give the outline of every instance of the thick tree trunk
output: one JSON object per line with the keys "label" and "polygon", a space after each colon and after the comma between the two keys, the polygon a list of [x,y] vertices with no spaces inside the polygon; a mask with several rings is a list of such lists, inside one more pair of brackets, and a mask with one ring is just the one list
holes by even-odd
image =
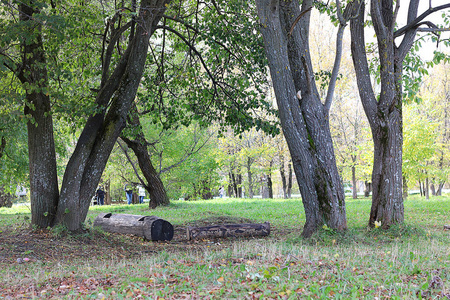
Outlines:
{"label": "thick tree trunk", "polygon": [[170,201],[168,197],[162,181],[159,175],[153,165],[150,158],[147,147],[147,142],[144,136],[135,104],[133,103],[128,119],[128,123],[135,135],[133,140],[122,134],[121,135],[122,140],[126,143],[128,147],[132,149],[137,158],[140,169],[146,181],[146,184],[142,183],[149,194],[150,199],[149,208],[153,209],[159,206],[165,206],[170,204]]}
{"label": "thick tree trunk", "polygon": [[32,224],[41,228],[45,228],[53,225],[56,214],[59,196],[56,163],[56,158],[54,140],[50,98],[47,91],[48,87],[45,52],[42,41],[41,31],[42,27],[39,22],[33,21],[33,15],[40,13],[33,1],[24,1],[19,5],[20,13],[20,19],[28,32],[20,37],[23,51],[23,59],[20,71],[17,75],[26,89],[26,103],[23,114],[30,119],[27,123],[28,135],[28,144],[31,210],[32,214]]}
{"label": "thick tree trunk", "polygon": [[103,112],[89,117],[85,127],[81,134],[74,152],[67,165],[63,180],[57,214],[56,222],[64,224],[71,230],[80,230],[88,212],[91,197],[94,193],[113,147],[120,133],[125,126],[127,114],[134,99],[142,76],[148,51],[149,39],[166,8],[166,4],[170,2],[169,0],[143,0],[136,20],[138,24],[132,40],[113,73],[102,87],[97,96],[96,102],[99,108],[103,108]]}
{"label": "thick tree trunk", "polygon": [[[370,73],[365,48],[364,28],[365,20],[365,2],[363,1],[354,6],[353,15],[358,17],[351,19],[351,49],[357,80],[359,92],[365,112],[370,124],[374,143],[374,163],[372,177],[373,188],[371,213],[369,220],[369,226],[373,227],[375,221],[380,221],[384,229],[394,224],[404,222],[404,210],[402,194],[402,145],[403,141],[402,124],[402,65],[404,58],[411,47],[416,33],[416,27],[412,27],[412,30],[405,34],[400,46],[396,46],[394,42],[395,15],[393,10],[394,6],[392,1],[371,1],[371,19],[376,33],[379,53],[381,90],[378,99],[375,95],[370,78]],[[417,7],[418,1],[412,1],[408,17],[408,22],[412,22],[417,14]]]}
{"label": "thick tree trunk", "polygon": [[345,212],[345,198],[342,183],[338,174],[329,127],[328,110],[320,101],[314,79],[309,51],[308,40],[310,9],[313,1],[303,1],[302,7],[304,15],[299,20],[296,26],[290,30],[296,19],[301,13],[297,1],[281,1],[257,0],[256,4],[267,57],[278,106],[280,119],[283,130],[292,158],[293,165],[299,186],[305,211],[306,222],[302,236],[309,237],[325,223],[332,229],[343,230],[347,228]]}
{"label": "thick tree trunk", "polygon": [[107,232],[125,234],[130,234],[145,238],[146,240],[157,241],[168,241],[172,240],[174,233],[174,227],[167,221],[155,216],[148,216],[124,214],[101,213],[95,218],[93,226],[96,227],[100,227]]}
{"label": "thick tree trunk", "polygon": [[425,194],[426,200],[429,200],[429,181],[428,174],[425,180]]}
{"label": "thick tree trunk", "polygon": [[387,228],[394,223],[403,223],[404,211],[402,189],[402,153],[401,149],[403,140],[402,135],[402,122],[400,113],[393,112],[390,118],[381,123],[378,127],[372,129],[374,140],[374,164],[372,176],[373,189],[372,196],[372,204],[369,222],[369,226],[374,226],[374,221],[381,221],[382,227]]}

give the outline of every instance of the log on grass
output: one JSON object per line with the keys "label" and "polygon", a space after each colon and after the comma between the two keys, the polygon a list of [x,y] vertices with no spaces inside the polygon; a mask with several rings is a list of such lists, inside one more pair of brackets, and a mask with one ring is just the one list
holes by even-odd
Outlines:
{"label": "log on grass", "polygon": [[450,225],[444,225],[444,230],[450,230]]}
{"label": "log on grass", "polygon": [[147,240],[156,241],[171,241],[175,232],[171,223],[156,216],[148,216],[124,214],[100,213],[94,221],[94,227],[96,226],[101,227],[104,231],[113,233],[130,234],[142,237]]}
{"label": "log on grass", "polygon": [[201,227],[187,227],[187,236],[188,240],[200,239],[207,238],[214,238],[237,237],[245,237],[264,236],[268,236],[270,233],[270,222],[264,222],[266,223],[258,224],[251,223],[247,224],[232,224],[216,225]]}

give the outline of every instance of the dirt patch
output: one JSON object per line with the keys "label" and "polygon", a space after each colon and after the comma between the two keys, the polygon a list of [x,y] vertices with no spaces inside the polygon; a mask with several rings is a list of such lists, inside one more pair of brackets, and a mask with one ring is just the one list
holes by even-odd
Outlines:
{"label": "dirt patch", "polygon": [[[186,235],[186,226],[206,226],[218,224],[252,223],[252,220],[225,216],[215,216],[182,225],[174,225],[174,239],[169,242],[150,242],[135,236],[101,232],[97,230],[89,230],[80,234],[73,234],[65,232],[56,233],[48,230],[14,229],[4,229],[0,236],[0,264],[23,263],[24,258],[34,261],[74,261],[88,257],[101,259],[112,258],[126,258],[141,257],[143,253],[174,252],[193,252],[202,251],[206,246],[210,249],[216,247],[221,248],[238,240],[233,238],[214,240],[208,240],[188,241]],[[284,231],[271,228],[271,235],[284,235]]]}

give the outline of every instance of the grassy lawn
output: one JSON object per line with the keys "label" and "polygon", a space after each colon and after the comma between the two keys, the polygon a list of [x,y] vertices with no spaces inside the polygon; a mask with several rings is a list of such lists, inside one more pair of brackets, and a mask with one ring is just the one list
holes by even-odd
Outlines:
{"label": "grassy lawn", "polygon": [[[86,224],[89,231],[79,235],[70,234],[58,227],[51,230],[30,230],[30,209],[26,206],[15,206],[11,208],[0,208],[0,299],[37,298],[45,299],[307,299],[450,299],[450,231],[443,231],[443,225],[450,225],[450,197],[437,197],[427,200],[414,196],[405,201],[405,224],[388,230],[370,229],[366,226],[370,209],[370,199],[347,199],[347,217],[349,230],[341,235],[325,228],[308,240],[299,238],[304,221],[304,213],[300,199],[225,199],[193,202],[175,201],[168,207],[149,211],[146,205],[120,205],[91,207]],[[175,228],[175,236],[172,242],[147,242],[137,237],[106,233],[91,226],[99,212],[156,215],[172,223]],[[186,241],[185,227],[219,223],[266,222],[272,223],[270,237]]]}

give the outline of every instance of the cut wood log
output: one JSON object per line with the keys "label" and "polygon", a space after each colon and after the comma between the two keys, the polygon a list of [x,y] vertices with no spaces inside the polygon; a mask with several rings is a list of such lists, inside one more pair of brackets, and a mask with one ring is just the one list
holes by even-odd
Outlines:
{"label": "cut wood log", "polygon": [[444,225],[444,230],[450,230],[450,225]]}
{"label": "cut wood log", "polygon": [[96,218],[93,225],[100,227],[106,232],[136,235],[152,241],[171,241],[175,232],[171,223],[156,216],[148,216],[124,214],[100,213]]}
{"label": "cut wood log", "polygon": [[261,224],[250,223],[248,224],[230,224],[216,225],[201,227],[187,227],[187,239],[190,240],[206,238],[215,238],[238,237],[267,236],[270,234],[270,225],[269,221]]}

